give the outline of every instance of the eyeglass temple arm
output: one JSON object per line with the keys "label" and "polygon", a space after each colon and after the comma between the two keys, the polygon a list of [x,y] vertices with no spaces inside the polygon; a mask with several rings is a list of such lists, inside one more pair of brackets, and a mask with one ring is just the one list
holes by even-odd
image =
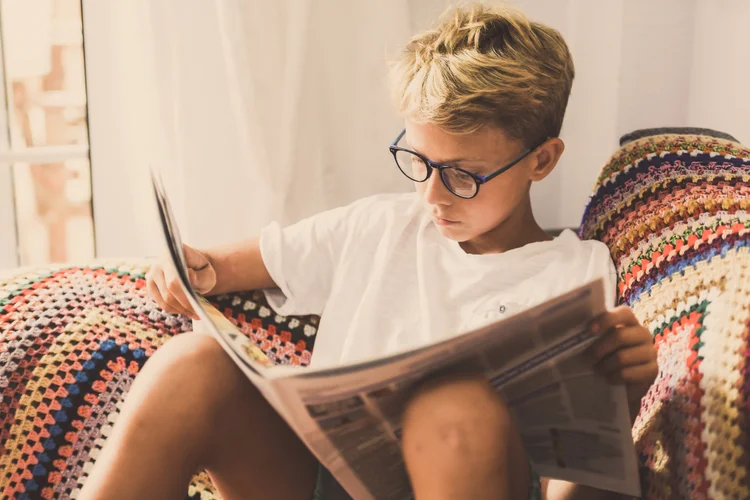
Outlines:
{"label": "eyeglass temple arm", "polygon": [[403,137],[405,135],[406,129],[404,128],[396,138],[394,142],[392,143],[391,147],[396,147],[398,143]]}
{"label": "eyeglass temple arm", "polygon": [[508,164],[496,171],[486,176],[480,176],[484,183],[492,179],[505,172],[517,164],[525,158],[533,149],[529,149],[523,153],[518,157]]}
{"label": "eyeglass temple arm", "polygon": [[506,165],[498,170],[490,174],[485,177],[481,176],[484,183],[503,173],[514,166],[521,161],[532,152],[538,148],[547,141],[550,137],[547,137],[537,145],[525,151],[510,163]]}

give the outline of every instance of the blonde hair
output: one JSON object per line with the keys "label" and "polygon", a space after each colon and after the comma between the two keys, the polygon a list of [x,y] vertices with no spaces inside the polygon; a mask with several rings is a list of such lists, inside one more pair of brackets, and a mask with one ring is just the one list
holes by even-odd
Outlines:
{"label": "blonde hair", "polygon": [[511,137],[530,147],[547,138],[559,136],[574,76],[573,60],[567,46],[559,32],[545,25],[529,21],[522,12],[507,7],[495,8],[476,4],[446,11],[436,27],[411,38],[399,58],[392,62],[390,74],[393,96],[400,115],[421,123],[430,122],[451,133],[471,133],[487,125],[498,127]]}

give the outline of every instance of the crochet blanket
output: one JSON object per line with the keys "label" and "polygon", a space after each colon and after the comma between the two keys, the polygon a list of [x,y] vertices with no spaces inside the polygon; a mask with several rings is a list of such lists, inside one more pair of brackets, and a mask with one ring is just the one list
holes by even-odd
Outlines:
{"label": "crochet blanket", "polygon": [[620,148],[604,168],[582,222],[580,236],[599,239],[608,245],[617,269],[620,301],[632,307],[639,320],[653,333],[661,371],[644,402],[633,432],[643,467],[644,498],[658,499],[750,498],[750,399],[750,248],[750,150],[733,141],[705,136],[661,135],[639,139]]}
{"label": "crochet blanket", "polygon": [[[145,286],[146,263],[104,262],[92,267],[54,267],[20,271],[9,277],[0,277],[0,464],[0,497],[9,499],[56,498],[76,498],[119,413],[119,408],[134,379],[155,350],[172,336],[189,330],[192,324],[187,318],[163,313],[147,296]],[[259,291],[215,297],[212,303],[279,364],[308,365],[318,322],[316,317],[286,318],[274,314]],[[206,500],[217,498],[207,475],[202,473],[193,477],[186,498]]]}

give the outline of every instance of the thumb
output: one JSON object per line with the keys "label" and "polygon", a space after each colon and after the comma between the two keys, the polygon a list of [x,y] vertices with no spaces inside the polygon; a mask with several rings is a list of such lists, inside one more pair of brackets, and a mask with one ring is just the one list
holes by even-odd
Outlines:
{"label": "thumb", "polygon": [[188,268],[190,269],[199,270],[204,268],[208,265],[210,265],[210,263],[205,255],[189,246],[183,243],[183,250]]}
{"label": "thumb", "polygon": [[206,267],[200,270],[188,269],[188,276],[193,287],[198,293],[205,294],[211,291],[214,287],[216,283],[216,273],[212,266],[209,263]]}

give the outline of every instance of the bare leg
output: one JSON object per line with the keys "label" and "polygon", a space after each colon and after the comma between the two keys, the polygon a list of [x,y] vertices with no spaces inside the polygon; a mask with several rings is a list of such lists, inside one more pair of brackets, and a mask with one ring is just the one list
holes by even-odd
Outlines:
{"label": "bare leg", "polygon": [[81,494],[81,499],[141,499],[146,498],[183,499],[192,474],[202,468],[206,468],[224,499],[277,498],[306,500],[311,497],[317,474],[317,462],[295,435],[239,370],[214,339],[205,335],[192,333],[176,337],[160,348],[148,362],[132,387],[117,423]]}
{"label": "bare leg", "polygon": [[403,421],[403,453],[416,498],[433,500],[448,499],[526,499],[529,493],[530,475],[528,460],[517,430],[505,406],[484,379],[471,377],[435,379],[420,389],[407,407]]}

